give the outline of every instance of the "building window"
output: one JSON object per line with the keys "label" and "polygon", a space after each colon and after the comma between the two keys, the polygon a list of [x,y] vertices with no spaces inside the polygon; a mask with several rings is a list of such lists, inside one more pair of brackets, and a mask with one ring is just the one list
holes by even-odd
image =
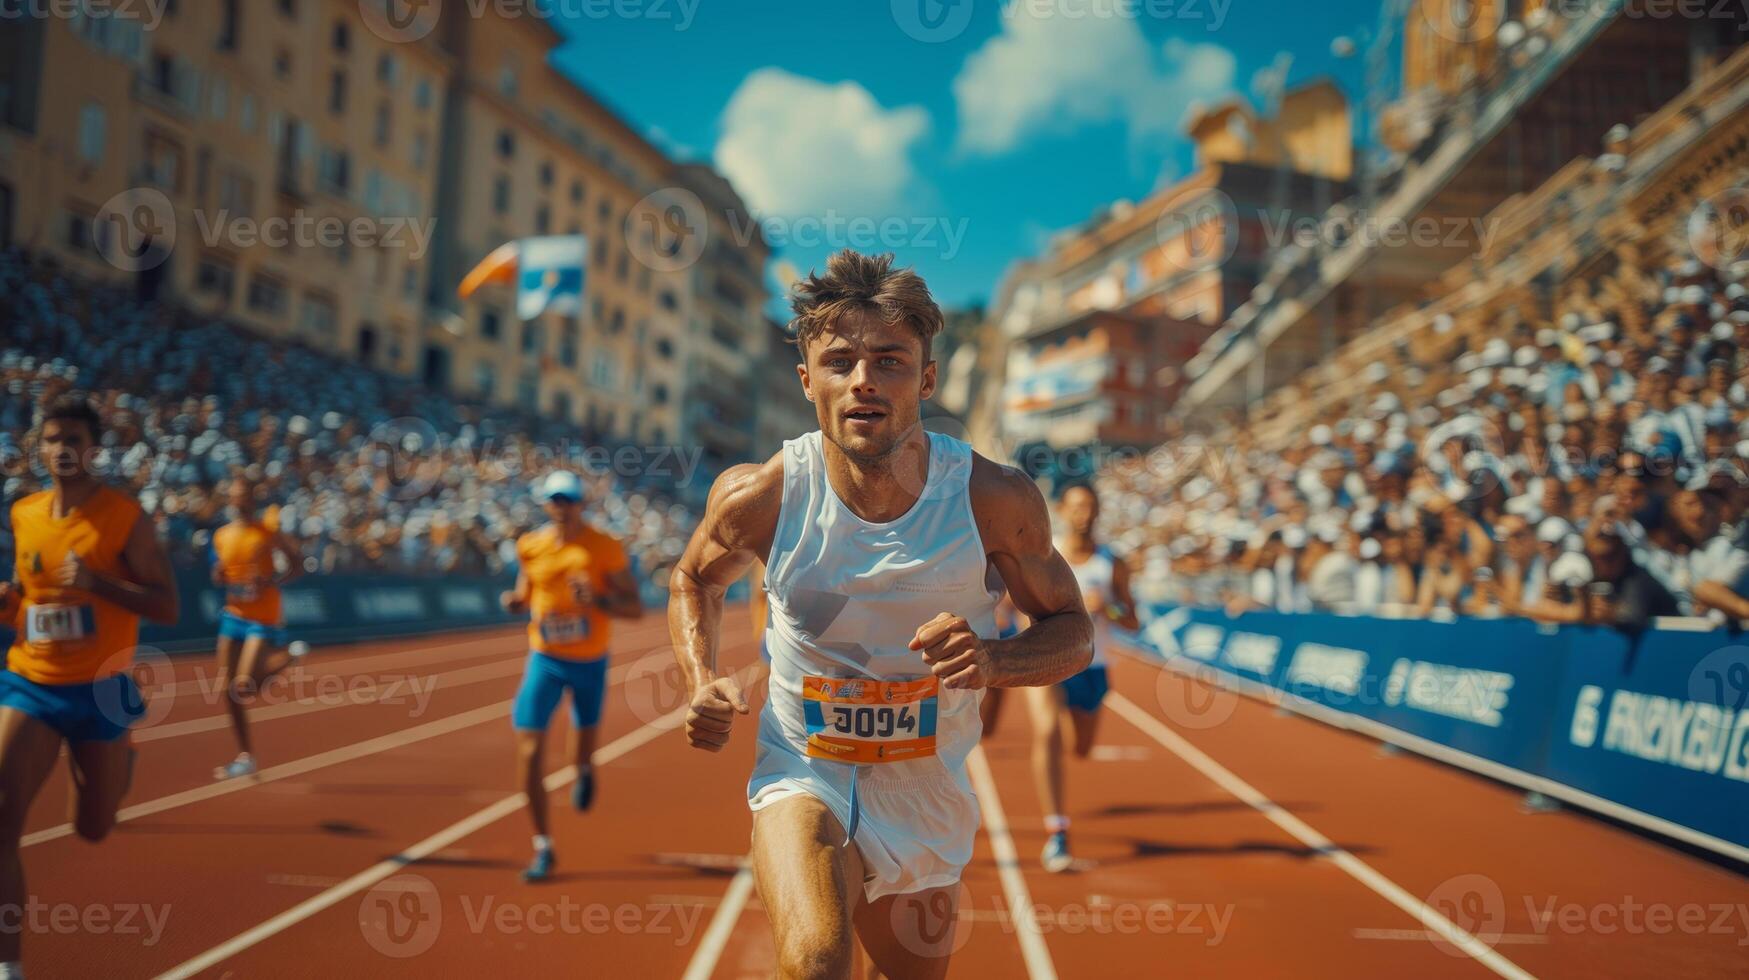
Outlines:
{"label": "building window", "polygon": [[234,288],[234,268],[230,263],[211,258],[202,258],[197,269],[196,290],[201,293],[221,298],[228,304]]}
{"label": "building window", "polygon": [[669,399],[669,392],[666,385],[659,383],[653,386],[652,393],[652,399],[655,404],[660,405],[666,405]]}
{"label": "building window", "polygon": [[520,348],[523,354],[530,354],[538,352],[542,346],[542,332],[538,321],[530,320],[523,322]]}
{"label": "building window", "polygon": [[537,208],[535,219],[535,228],[536,234],[541,235],[549,234],[550,230],[550,213],[547,205],[542,205]]}
{"label": "building window", "polygon": [[499,89],[502,95],[514,99],[518,91],[518,77],[514,66],[506,65],[501,68],[499,75]]}
{"label": "building window", "polygon": [[674,346],[671,340],[667,338],[660,338],[655,345],[655,350],[660,357],[665,360],[672,360],[674,356]]}
{"label": "building window", "polygon": [[281,15],[291,20],[296,20],[298,13],[296,0],[278,0],[278,7]]}
{"label": "building window", "polygon": [[375,142],[378,147],[386,147],[391,140],[392,124],[392,108],[389,102],[385,100],[378,104],[375,119]]}
{"label": "building window", "polygon": [[494,310],[483,310],[481,320],[481,335],[486,338],[495,339],[500,336],[500,314]]}
{"label": "building window", "polygon": [[242,97],[240,108],[239,125],[244,134],[253,135],[256,128],[256,103],[252,94],[246,94]]}
{"label": "building window", "polygon": [[554,169],[551,162],[543,162],[540,166],[538,174],[540,185],[544,188],[549,188],[553,185],[554,179]]}
{"label": "building window", "polygon": [[497,138],[497,151],[500,157],[508,160],[514,158],[515,150],[515,137],[512,131],[505,129],[500,131]]}
{"label": "building window", "polygon": [[606,390],[611,390],[613,382],[613,367],[611,355],[604,351],[597,351],[592,359],[591,372],[591,385]]}
{"label": "building window", "polygon": [[79,135],[79,156],[82,161],[92,164],[100,164],[104,156],[106,143],[106,113],[102,106],[92,103],[83,107],[80,114]]}
{"label": "building window", "polygon": [[182,150],[178,144],[158,133],[148,132],[146,136],[144,170],[146,179],[153,184],[174,192],[179,190],[179,178]]}
{"label": "building window", "polygon": [[428,109],[432,102],[432,87],[429,79],[421,78],[416,84],[414,90],[414,107],[422,111]]}
{"label": "building window", "polygon": [[560,420],[569,421],[571,414],[571,402],[569,396],[564,392],[555,393],[553,404],[553,415]]}
{"label": "building window", "polygon": [[65,242],[69,249],[76,252],[95,251],[90,218],[80,214],[68,213],[67,217]]}
{"label": "building window", "polygon": [[666,311],[673,312],[677,311],[678,307],[678,303],[675,295],[673,291],[665,288],[658,292],[658,303],[660,307]]}
{"label": "building window", "polygon": [[335,52],[346,52],[349,48],[349,24],[337,20],[333,27],[332,40],[332,47]]}
{"label": "building window", "polygon": [[274,316],[284,315],[286,301],[286,294],[284,286],[276,280],[258,273],[251,280],[248,291],[247,305],[250,310]]}
{"label": "building window", "polygon": [[318,179],[322,188],[329,193],[344,197],[349,193],[350,181],[350,164],[349,155],[344,151],[331,148],[324,148],[319,156],[318,171]]}
{"label": "building window", "polygon": [[233,51],[238,48],[240,39],[240,7],[242,0],[222,0],[221,23],[217,46],[221,51]]}
{"label": "building window", "polygon": [[403,271],[403,286],[402,291],[405,298],[409,300],[416,298],[418,289],[418,276],[416,266],[410,262]]}
{"label": "building window", "polygon": [[329,111],[337,115],[345,113],[347,79],[344,71],[335,70],[331,75],[329,95]]}
{"label": "building window", "polygon": [[379,57],[377,67],[377,81],[387,87],[393,88],[398,84],[400,77],[399,64],[392,54],[384,53]]}
{"label": "building window", "polygon": [[292,74],[292,60],[290,52],[286,49],[281,48],[276,51],[274,64],[275,76],[281,80],[289,80]]}
{"label": "building window", "polygon": [[226,168],[219,177],[218,194],[218,205],[220,209],[238,218],[245,218],[252,215],[253,195],[253,182],[246,172],[235,168]]}
{"label": "building window", "polygon": [[570,186],[570,198],[573,204],[582,204],[584,197],[584,187],[582,181],[574,179]]}
{"label": "building window", "polygon": [[495,382],[495,376],[491,365],[480,363],[475,366],[474,387],[482,399],[490,400],[494,394]]}
{"label": "building window", "polygon": [[209,114],[213,119],[224,121],[228,116],[228,83],[222,76],[214,75],[209,82]]}
{"label": "building window", "polygon": [[499,176],[494,180],[493,199],[494,212],[501,215],[509,213],[511,204],[510,195],[511,191],[508,176]]}
{"label": "building window", "polygon": [[306,295],[302,307],[299,328],[305,335],[323,341],[331,341],[335,337],[337,318],[334,303],[328,299],[312,295]]}
{"label": "building window", "polygon": [[412,163],[417,168],[424,168],[428,152],[428,136],[423,132],[419,132],[414,135],[412,150]]}

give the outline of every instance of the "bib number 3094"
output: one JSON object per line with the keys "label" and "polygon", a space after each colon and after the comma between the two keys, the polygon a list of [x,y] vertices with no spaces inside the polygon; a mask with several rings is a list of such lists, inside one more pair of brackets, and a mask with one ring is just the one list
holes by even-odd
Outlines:
{"label": "bib number 3094", "polygon": [[936,747],[937,681],[933,676],[909,681],[883,681],[806,676],[803,687],[803,704],[808,756],[855,764],[877,764],[933,756]]}

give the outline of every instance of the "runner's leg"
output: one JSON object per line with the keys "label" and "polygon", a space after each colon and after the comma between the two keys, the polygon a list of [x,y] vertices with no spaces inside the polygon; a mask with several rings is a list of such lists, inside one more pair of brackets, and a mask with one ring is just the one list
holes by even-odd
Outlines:
{"label": "runner's leg", "polygon": [[846,829],[828,807],[815,797],[799,793],[754,812],[752,851],[756,885],[771,921],[778,958],[778,975],[787,978],[849,978],[853,962],[853,907],[861,900],[863,868],[857,848],[842,846]]}
{"label": "runner's leg", "polygon": [[[25,883],[19,850],[23,828],[30,806],[55,763],[62,740],[60,735],[45,723],[12,708],[0,708],[0,909],[22,909],[26,901]],[[0,929],[0,963],[19,962],[23,929]]]}
{"label": "runner's leg", "polygon": [[78,835],[93,843],[102,840],[115,825],[117,812],[130,782],[134,754],[131,737],[125,734],[113,740],[69,742],[69,752],[74,791],[76,795],[74,825]]}
{"label": "runner's leg", "polygon": [[1062,720],[1064,712],[1063,694],[1059,686],[1027,687],[1026,692],[1033,731],[1032,766],[1041,808],[1047,819],[1064,813],[1064,790]]}
{"label": "runner's leg", "polygon": [[937,980],[946,976],[953,948],[953,933],[957,926],[960,886],[956,884],[899,895],[890,895],[860,904],[855,913],[856,932],[873,966],[880,976],[921,980]]}

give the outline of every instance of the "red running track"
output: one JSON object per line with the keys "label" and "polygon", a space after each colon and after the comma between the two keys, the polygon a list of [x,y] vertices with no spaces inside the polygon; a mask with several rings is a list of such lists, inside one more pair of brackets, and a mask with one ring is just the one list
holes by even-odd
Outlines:
{"label": "red running track", "polygon": [[[49,781],[32,812],[23,853],[31,900],[22,919],[26,967],[37,977],[347,977],[527,975],[765,977],[775,966],[765,913],[741,864],[751,828],[743,793],[752,753],[751,723],[720,756],[689,750],[675,726],[683,700],[660,616],[619,631],[601,742],[598,803],[588,815],[569,810],[561,734],[550,743],[558,874],[540,886],[519,881],[531,834],[514,785],[507,717],[524,653],[519,628],[321,650],[255,718],[259,777],[213,785],[209,771],[235,751],[204,658],[158,665],[135,783],[115,834],[95,847],[67,833],[64,770]],[[985,815],[952,941],[955,976],[1105,977],[1116,975],[1356,976],[1749,976],[1749,889],[1740,875],[1580,814],[1522,812],[1516,791],[1166,672],[1149,661],[1120,659],[1096,754],[1068,770],[1077,868],[1056,876],[1038,868],[1042,814],[1030,776],[1027,720],[1016,702],[972,765]],[[751,642],[727,645],[724,661],[759,679]],[[733,611],[729,634],[748,636],[744,612]]]}

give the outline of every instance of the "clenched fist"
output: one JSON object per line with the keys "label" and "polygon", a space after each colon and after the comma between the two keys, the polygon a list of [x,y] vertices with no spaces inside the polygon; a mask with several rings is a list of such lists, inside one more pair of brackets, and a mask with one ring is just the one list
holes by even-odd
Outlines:
{"label": "clenched fist", "polygon": [[943,612],[919,628],[909,645],[910,649],[922,652],[923,659],[942,686],[951,689],[975,690],[991,686],[994,675],[994,665],[983,639],[978,636],[963,617]]}
{"label": "clenched fist", "polygon": [[93,574],[76,553],[69,553],[63,563],[56,567],[53,577],[55,584],[61,587],[87,591],[91,589],[93,582]]}
{"label": "clenched fist", "polygon": [[689,742],[693,747],[715,752],[727,744],[734,715],[747,715],[750,711],[748,703],[736,680],[731,676],[724,676],[696,689],[693,693],[685,721],[685,730]]}

